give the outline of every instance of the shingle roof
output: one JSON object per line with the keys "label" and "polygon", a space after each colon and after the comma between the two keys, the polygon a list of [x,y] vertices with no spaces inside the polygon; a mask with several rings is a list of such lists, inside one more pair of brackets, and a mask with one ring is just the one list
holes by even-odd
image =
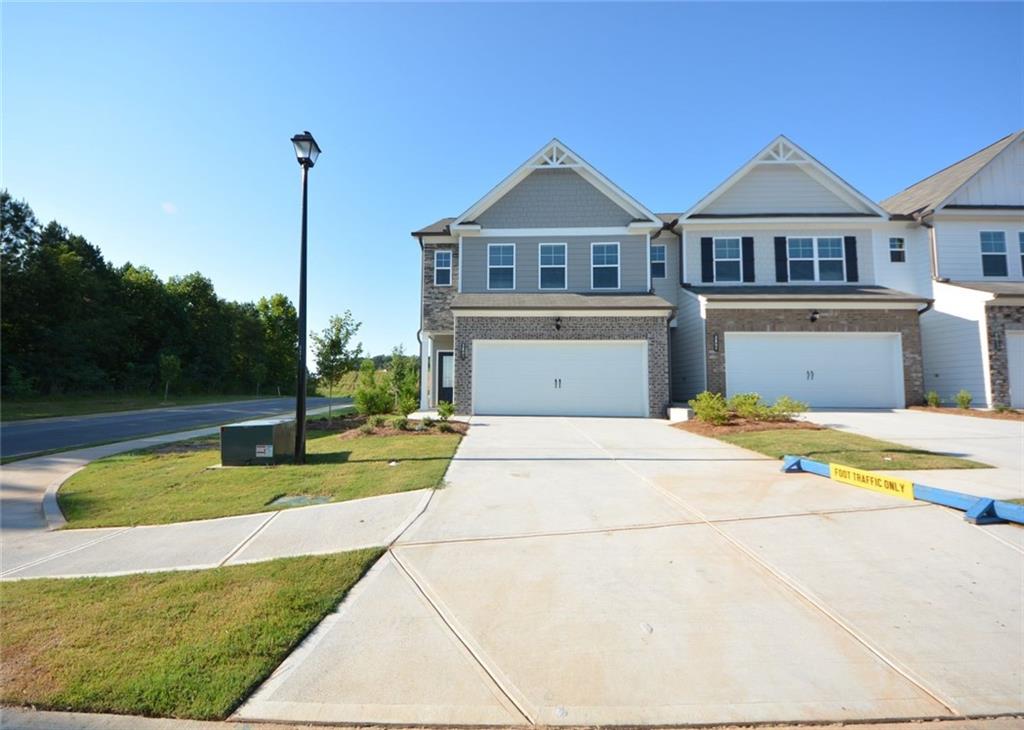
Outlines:
{"label": "shingle roof", "polygon": [[1024,129],[1008,135],[985,148],[954,164],[922,180],[881,202],[881,206],[893,215],[928,214],[969,180],[992,160],[998,154],[1023,134]]}
{"label": "shingle roof", "polygon": [[462,293],[455,296],[450,309],[579,309],[583,310],[598,309],[674,309],[674,305],[662,298],[651,294],[594,294],[560,293],[499,294],[492,293]]}
{"label": "shingle roof", "polygon": [[689,291],[710,300],[721,301],[770,301],[793,300],[797,301],[821,299],[843,301],[853,300],[866,301],[911,302],[928,302],[927,298],[883,287],[850,285],[810,285],[758,286],[696,286],[688,287]]}
{"label": "shingle roof", "polygon": [[440,235],[447,235],[449,232],[449,225],[456,219],[453,217],[445,217],[423,228],[412,232],[412,236],[427,235],[431,234]]}

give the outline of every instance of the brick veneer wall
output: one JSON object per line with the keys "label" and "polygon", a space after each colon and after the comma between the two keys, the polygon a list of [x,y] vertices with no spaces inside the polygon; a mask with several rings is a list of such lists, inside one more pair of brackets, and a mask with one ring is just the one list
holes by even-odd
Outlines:
{"label": "brick veneer wall", "polygon": [[[724,333],[730,332],[899,332],[902,336],[904,383],[907,406],[923,403],[923,375],[920,332],[917,312],[913,309],[895,309],[891,310],[871,309],[856,310],[850,309],[819,309],[819,319],[813,323],[809,321],[809,308],[794,309],[708,309],[706,324],[707,390],[714,392],[726,393],[726,350]],[[713,351],[713,338],[716,333],[719,337],[719,352]]]}
{"label": "brick veneer wall", "polygon": [[[461,316],[456,319],[455,334],[455,403],[458,414],[469,414],[472,409],[472,342],[477,339],[491,340],[508,339],[543,340],[648,340],[648,372],[650,417],[666,417],[670,399],[669,350],[667,318],[654,316],[628,317],[561,317],[561,329],[555,330],[552,317],[485,317]],[[460,357],[459,352],[464,352],[466,357]]]}
{"label": "brick veneer wall", "polygon": [[[454,244],[435,244],[425,243],[423,258],[423,327],[425,332],[451,332],[453,328],[453,318],[450,308],[451,303],[457,293],[459,268],[459,255],[458,246]],[[452,278],[450,286],[435,286],[434,281],[434,251],[439,249],[452,251]]]}
{"label": "brick veneer wall", "polygon": [[[1006,331],[1024,331],[1024,306],[998,306],[988,305],[986,309],[989,365],[992,395],[992,405],[1010,405],[1009,368],[1006,346]],[[977,401],[979,394],[974,394]]]}

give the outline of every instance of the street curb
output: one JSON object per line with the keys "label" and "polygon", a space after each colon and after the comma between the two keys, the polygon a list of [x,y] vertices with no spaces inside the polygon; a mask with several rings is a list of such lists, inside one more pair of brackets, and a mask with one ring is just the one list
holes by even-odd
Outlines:
{"label": "street curb", "polygon": [[89,464],[84,464],[57,478],[48,485],[44,494],[42,504],[44,516],[47,524],[47,529],[51,531],[60,529],[66,526],[67,522],[59,506],[57,494],[62,485],[73,476],[85,468]]}

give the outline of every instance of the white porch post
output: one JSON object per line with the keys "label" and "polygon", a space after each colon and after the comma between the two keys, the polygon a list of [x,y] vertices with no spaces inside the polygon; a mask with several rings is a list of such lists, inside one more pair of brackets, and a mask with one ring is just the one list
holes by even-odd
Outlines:
{"label": "white porch post", "polygon": [[424,333],[420,350],[420,406],[421,410],[425,410],[429,409],[429,397],[431,378],[431,370],[429,366],[431,358],[431,338],[429,334]]}

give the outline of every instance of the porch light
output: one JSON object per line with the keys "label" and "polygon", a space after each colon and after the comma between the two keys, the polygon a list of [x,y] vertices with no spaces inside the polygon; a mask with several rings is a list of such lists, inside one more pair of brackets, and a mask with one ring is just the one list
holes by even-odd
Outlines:
{"label": "porch light", "polygon": [[302,133],[296,135],[291,138],[299,164],[305,167],[313,167],[321,151],[313,136],[307,130]]}
{"label": "porch light", "polygon": [[812,310],[810,313],[808,318],[811,323],[817,322],[820,316],[819,310]]}
{"label": "porch light", "polygon": [[714,352],[719,352],[719,337],[718,333],[714,333],[712,339],[712,348]]}
{"label": "porch light", "polygon": [[561,317],[556,317],[554,321],[555,330],[558,331],[561,329]]}

